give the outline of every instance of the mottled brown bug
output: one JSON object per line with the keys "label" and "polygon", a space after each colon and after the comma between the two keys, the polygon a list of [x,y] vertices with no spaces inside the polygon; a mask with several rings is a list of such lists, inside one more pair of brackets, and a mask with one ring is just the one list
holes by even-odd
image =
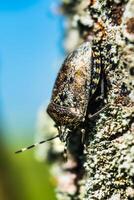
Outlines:
{"label": "mottled brown bug", "polygon": [[[78,47],[78,48],[68,55],[63,64],[56,79],[52,94],[51,102],[48,106],[47,111],[50,116],[55,122],[58,129],[61,141],[66,142],[66,137],[68,133],[68,129],[71,129],[78,126],[82,122],[84,121],[87,111],[88,102],[90,101],[90,98],[94,92],[97,86],[100,76],[100,70],[101,70],[99,57],[100,53],[98,52],[92,52],[92,48],[91,43],[87,41]],[[93,73],[97,74],[93,80]],[[96,57],[97,59],[92,59]]]}
{"label": "mottled brown bug", "polygon": [[[48,106],[47,111],[50,116],[55,122],[59,132],[59,134],[53,138],[48,139],[50,140],[59,137],[61,141],[65,142],[68,135],[69,130],[71,130],[76,127],[83,122],[84,122],[87,111],[88,104],[92,96],[97,88],[99,82],[101,70],[101,58],[100,51],[98,46],[94,44],[91,45],[91,42],[87,41],[82,44],[75,50],[67,56],[59,72],[53,88],[51,100]],[[36,144],[20,150],[15,153],[18,153],[24,151],[44,142],[49,141],[47,140]]]}

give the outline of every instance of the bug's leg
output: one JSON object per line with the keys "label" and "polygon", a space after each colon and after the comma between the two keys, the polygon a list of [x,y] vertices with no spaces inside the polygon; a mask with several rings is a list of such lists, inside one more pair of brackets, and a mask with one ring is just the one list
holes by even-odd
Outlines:
{"label": "bug's leg", "polygon": [[101,88],[101,98],[104,99],[105,95],[105,87],[104,78],[104,74],[102,73]]}
{"label": "bug's leg", "polygon": [[91,116],[89,113],[88,118],[91,119],[99,115],[100,113],[108,108],[110,104],[108,104],[102,108],[98,111],[92,115]]}
{"label": "bug's leg", "polygon": [[101,81],[100,86],[100,95],[95,99],[98,100],[104,100],[105,96],[105,87],[104,74],[102,73]]}
{"label": "bug's leg", "polygon": [[64,161],[67,162],[68,158],[67,148],[68,144],[68,138],[66,142],[65,142],[63,154]]}
{"label": "bug's leg", "polygon": [[85,138],[85,129],[81,129],[82,136],[81,139],[82,144],[84,144]]}
{"label": "bug's leg", "polygon": [[69,133],[67,128],[64,126],[59,126],[58,128],[60,135],[60,139],[63,143],[64,142],[65,145],[64,146],[63,157],[65,162],[67,162],[68,157],[67,153],[68,141],[69,137],[68,139],[69,135]]}

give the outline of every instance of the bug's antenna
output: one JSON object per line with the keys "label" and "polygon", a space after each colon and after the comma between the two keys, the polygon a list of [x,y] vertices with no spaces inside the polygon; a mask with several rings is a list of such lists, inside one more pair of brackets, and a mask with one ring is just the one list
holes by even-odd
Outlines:
{"label": "bug's antenna", "polygon": [[35,147],[39,145],[40,144],[42,144],[48,141],[50,141],[60,136],[58,135],[60,134],[57,135],[46,140],[44,140],[29,146],[21,149],[15,152],[16,154],[19,153],[23,152],[30,149]]}

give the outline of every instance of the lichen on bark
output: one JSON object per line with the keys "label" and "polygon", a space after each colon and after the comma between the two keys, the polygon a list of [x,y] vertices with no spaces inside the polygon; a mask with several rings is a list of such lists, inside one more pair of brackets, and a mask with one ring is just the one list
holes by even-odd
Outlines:
{"label": "lichen on bark", "polygon": [[[66,31],[67,33],[64,45],[67,51],[71,51],[77,47],[81,42],[88,41],[94,41],[100,45],[103,71],[104,85],[104,94],[103,99],[96,98],[100,95],[100,85],[97,90],[92,101],[88,107],[88,113],[93,114],[105,105],[109,106],[93,119],[88,118],[84,128],[85,130],[85,136],[84,143],[81,142],[81,132],[79,128],[71,133],[68,148],[68,161],[65,163],[61,158],[63,154],[56,154],[56,147],[51,154],[59,155],[53,162],[54,175],[57,169],[61,172],[56,177],[58,183],[57,198],[61,200],[64,199],[68,200],[72,199],[89,200],[134,200],[134,0],[81,0],[62,0],[61,9],[64,15],[66,15],[68,25]],[[53,141],[53,146],[55,146],[55,141]]]}

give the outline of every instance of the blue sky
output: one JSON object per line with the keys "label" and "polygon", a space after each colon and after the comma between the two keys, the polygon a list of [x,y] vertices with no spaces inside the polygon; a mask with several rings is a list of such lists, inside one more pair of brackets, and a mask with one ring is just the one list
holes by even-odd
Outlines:
{"label": "blue sky", "polygon": [[46,105],[50,98],[51,92],[56,75],[57,72],[63,59],[63,54],[61,49],[62,41],[62,26],[63,20],[60,15],[55,15],[52,11],[53,5],[57,3],[57,0],[11,0],[0,0],[0,49],[1,95],[2,109],[5,129],[8,134],[10,133],[14,134],[19,130],[20,135],[24,133],[22,131],[24,127],[34,129],[36,120],[37,112],[41,104]]}

